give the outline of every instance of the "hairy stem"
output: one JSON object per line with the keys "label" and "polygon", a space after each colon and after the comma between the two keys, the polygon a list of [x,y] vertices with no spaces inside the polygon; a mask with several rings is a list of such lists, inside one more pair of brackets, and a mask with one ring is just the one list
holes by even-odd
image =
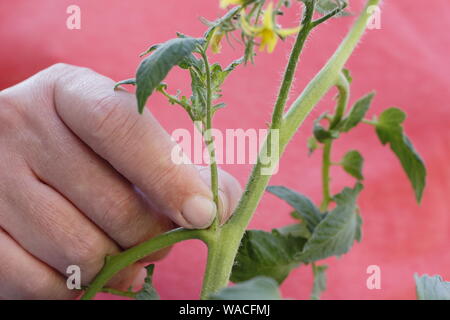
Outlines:
{"label": "hairy stem", "polygon": [[306,8],[302,22],[302,29],[299,33],[290,55],[289,61],[286,68],[283,79],[274,108],[272,118],[272,128],[279,128],[282,118],[287,100],[290,92],[297,67],[299,62],[299,58],[307,38],[311,31],[311,23],[315,7],[315,1],[306,4]]}
{"label": "hairy stem", "polygon": [[191,230],[180,228],[163,234],[149,240],[116,255],[105,258],[105,264],[100,272],[92,283],[91,283],[81,299],[86,300],[92,299],[108,282],[115,275],[121,270],[135,263],[152,253],[170,246],[178,242],[191,239],[199,239],[208,244],[209,236],[207,230]]}
{"label": "hairy stem", "polygon": [[326,141],[324,145],[323,153],[322,166],[322,178],[323,198],[322,203],[320,208],[322,212],[327,211],[329,204],[331,200],[330,187],[330,175],[331,159],[332,139]]}
{"label": "hairy stem", "polygon": [[[322,180],[323,198],[321,206],[321,211],[326,211],[332,199],[330,191],[330,169],[332,164],[331,159],[331,153],[333,141],[334,140],[330,139],[325,142],[323,150],[322,167]],[[341,71],[340,76],[337,81],[336,86],[339,92],[337,105],[335,115],[331,118],[330,123],[329,130],[334,129],[340,122],[343,117],[348,104],[349,97],[350,93],[350,87],[347,79]]]}
{"label": "hairy stem", "polygon": [[337,81],[336,86],[338,90],[338,100],[335,114],[330,124],[330,129],[335,129],[336,127],[342,119],[346,110],[348,104],[350,93],[350,87],[349,83],[347,79],[342,72],[341,73]]}
{"label": "hairy stem", "polygon": [[112,294],[117,296],[121,296],[135,299],[137,294],[136,292],[130,292],[118,290],[110,288],[104,288],[100,290],[102,291],[100,292]]}
{"label": "hairy stem", "polygon": [[212,105],[212,85],[211,72],[209,63],[207,55],[205,51],[202,51],[202,56],[205,65],[207,94],[206,117],[204,135],[205,143],[208,149],[210,160],[211,191],[212,191],[214,203],[216,204],[217,211],[217,215],[211,227],[213,230],[217,230],[219,223],[219,219],[218,215],[219,207],[218,184],[218,170],[215,155],[215,150],[214,141],[212,135],[212,118],[213,114]]}
{"label": "hairy stem", "polygon": [[[221,231],[217,241],[212,241],[208,248],[208,259],[203,284],[201,298],[206,299],[212,293],[227,285],[236,253],[239,245],[251,215],[246,216],[248,220],[236,221],[235,217],[241,216],[237,208],[233,217],[225,226]],[[274,108],[271,127],[267,140],[272,141],[273,130],[278,130],[281,124],[283,112],[288,98],[300,56],[306,40],[311,30],[310,25],[314,11],[315,0],[307,4],[304,16],[302,20],[303,27],[298,35],[290,56],[276,103]],[[244,211],[253,213],[261,197],[270,178],[270,175],[261,175],[262,163],[259,159],[253,170],[249,183],[238,207],[245,205]],[[271,148],[272,144],[267,144],[263,154],[269,155],[277,161],[280,155]],[[252,186],[258,187],[253,190]],[[257,183],[257,179],[262,181]]]}
{"label": "hairy stem", "polygon": [[[226,247],[215,248],[222,259],[214,259],[214,263],[210,263],[206,272],[203,286],[202,297],[206,297],[227,285],[240,242],[270,179],[270,175],[260,174],[263,167],[263,155],[267,154],[268,146],[271,142],[271,133],[269,133],[252,172],[243,195],[231,219],[222,228],[218,243],[226,243]],[[357,45],[365,30],[371,16],[367,10],[369,6],[377,5],[380,0],[368,0],[365,8],[351,30],[338,49],[325,66],[310,83],[293,104],[288,112],[283,118],[280,125],[281,131],[279,146],[279,153],[272,166],[277,163],[286,146],[313,108],[336,82],[344,65]],[[215,276],[210,276],[213,272]],[[278,117],[274,115],[275,120]]]}

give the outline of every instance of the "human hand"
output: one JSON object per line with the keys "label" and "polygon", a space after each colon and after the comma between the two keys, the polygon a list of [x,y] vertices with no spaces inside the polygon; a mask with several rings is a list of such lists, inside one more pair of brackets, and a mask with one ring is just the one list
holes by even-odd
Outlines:
{"label": "human hand", "polygon": [[[67,289],[65,277],[68,265],[78,265],[82,272],[82,284],[87,285],[101,269],[105,256],[114,254],[168,230],[176,225],[188,228],[205,228],[210,225],[217,212],[209,187],[208,169],[186,164],[175,165],[171,160],[171,151],[175,144],[147,109],[142,116],[137,113],[134,95],[122,90],[112,91],[115,82],[88,69],[62,64],[57,64],[0,93],[0,297],[8,299],[63,299],[76,297],[78,293]],[[238,201],[241,191],[239,183],[227,173],[220,172],[221,204],[218,211],[220,221],[224,222],[231,214]],[[121,272],[108,286],[117,288],[127,288],[143,265],[137,264]],[[161,258],[165,252],[158,252],[142,262]]]}

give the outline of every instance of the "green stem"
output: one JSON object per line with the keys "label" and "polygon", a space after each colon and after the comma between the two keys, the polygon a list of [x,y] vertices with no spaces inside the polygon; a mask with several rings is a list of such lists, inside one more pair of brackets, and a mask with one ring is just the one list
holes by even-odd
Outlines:
{"label": "green stem", "polygon": [[[208,247],[208,258],[201,295],[202,299],[206,299],[211,294],[226,286],[229,278],[236,253],[243,235],[251,217],[248,213],[242,220],[236,218],[243,216],[240,211],[253,213],[261,197],[270,178],[270,175],[261,175],[262,163],[259,158],[257,163],[254,167],[250,180],[238,206],[229,222],[221,230],[216,241],[211,241]],[[279,130],[282,120],[283,111],[286,104],[300,56],[306,40],[311,31],[310,24],[314,12],[315,0],[307,4],[302,24],[303,26],[297,37],[296,41],[292,50],[272,116],[272,124],[266,141],[272,141],[273,134],[273,130]],[[260,159],[263,154],[275,156],[277,162],[280,155],[271,148],[272,144],[266,144],[264,149],[260,154]]]}
{"label": "green stem", "polygon": [[339,124],[343,117],[348,104],[350,92],[350,87],[349,83],[347,79],[342,72],[341,73],[337,81],[336,86],[338,90],[338,100],[336,109],[335,114],[330,124],[330,129],[335,129],[338,124]]}
{"label": "green stem", "polygon": [[337,50],[327,63],[308,85],[303,92],[292,105],[284,118],[285,125],[283,126],[282,143],[287,143],[292,137],[314,107],[337,81],[342,69],[359,42],[365,31],[368,22],[371,17],[371,13],[369,12],[368,8],[379,4],[380,0],[368,0],[364,9],[352,28]]}
{"label": "green stem", "polygon": [[[270,175],[260,174],[263,167],[261,155],[265,155],[269,147],[271,134],[269,133],[252,172],[243,195],[232,217],[223,227],[217,242],[221,245],[213,248],[218,258],[212,258],[208,262],[202,293],[203,298],[227,285],[240,242],[270,179]],[[366,9],[370,6],[377,5],[380,0],[368,0],[365,8],[353,27],[338,49],[325,66],[316,76],[297,99],[283,119],[280,126],[281,130],[279,153],[275,163],[278,161],[286,146],[313,108],[336,82],[344,65],[357,45],[365,30],[370,15]],[[278,111],[273,117],[276,121],[278,115]]]}
{"label": "green stem", "polygon": [[312,23],[312,26],[315,27],[325,22],[331,18],[342,12],[348,5],[347,3],[344,3],[342,6],[335,9],[329,13],[316,20],[315,19]]}
{"label": "green stem", "polygon": [[201,240],[207,244],[210,238],[206,230],[191,230],[180,228],[160,235],[114,256],[106,257],[104,266],[84,294],[81,299],[86,300],[92,299],[108,282],[115,275],[121,270],[137,262],[150,254],[170,246],[176,243],[184,240],[195,239]]}
{"label": "green stem", "polygon": [[[206,48],[205,51],[202,51],[202,57],[205,63],[206,81],[207,97],[205,129],[204,132],[204,140],[209,152],[210,162],[211,190],[213,195],[213,199],[217,209],[217,214],[211,227],[214,231],[218,229],[219,221],[219,206],[218,183],[218,170],[215,155],[215,150],[214,141],[212,137],[212,118],[213,114],[212,105],[212,83],[210,66],[206,52]],[[205,47],[208,48],[209,44]]]}
{"label": "green stem", "polygon": [[100,290],[102,291],[100,292],[111,294],[118,296],[121,296],[135,299],[137,294],[136,292],[123,291],[110,288],[104,288]]}
{"label": "green stem", "polygon": [[[331,153],[333,141],[334,140],[330,139],[325,142],[323,151],[322,168],[322,178],[323,198],[320,210],[324,212],[328,210],[328,207],[332,199],[330,189],[330,169],[332,164],[331,159]],[[334,115],[330,122],[329,130],[334,129],[340,122],[343,117],[348,104],[349,97],[350,93],[350,88],[349,83],[347,79],[341,71],[341,73],[336,84],[339,92],[336,110]]]}
{"label": "green stem", "polygon": [[272,119],[272,128],[279,128],[281,123],[284,110],[290,91],[298,64],[300,55],[304,47],[306,40],[312,29],[311,23],[315,7],[315,0],[306,4],[306,8],[304,16],[302,20],[302,29],[299,33],[290,55],[289,61],[286,68],[283,79],[274,108]]}
{"label": "green stem", "polygon": [[375,120],[363,119],[361,122],[369,125],[375,126],[379,123]]}
{"label": "green stem", "polygon": [[321,211],[323,212],[327,211],[329,204],[331,200],[330,187],[330,176],[331,158],[332,140],[327,140],[324,145],[322,164],[322,182],[323,194],[323,198],[321,206]]}
{"label": "green stem", "polygon": [[157,90],[161,93],[168,99],[170,103],[174,103],[179,105],[187,112],[190,117],[192,121],[195,121],[194,115],[192,114],[191,107],[189,104],[185,103],[177,98],[177,97],[168,93],[165,89],[161,88],[162,89]]}

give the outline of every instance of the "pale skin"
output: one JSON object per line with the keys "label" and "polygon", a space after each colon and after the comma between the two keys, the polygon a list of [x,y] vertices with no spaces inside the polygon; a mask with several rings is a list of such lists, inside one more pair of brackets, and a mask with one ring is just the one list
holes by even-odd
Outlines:
{"label": "pale skin", "polygon": [[[73,299],[80,293],[66,288],[66,270],[69,265],[79,265],[82,271],[82,284],[87,285],[101,269],[105,257],[135,245],[177,226],[189,228],[207,228],[217,214],[222,223],[228,219],[236,205],[241,193],[241,186],[232,176],[223,171],[219,173],[221,205],[216,209],[209,186],[209,172],[207,168],[187,164],[175,165],[170,157],[174,142],[148,110],[142,115],[138,114],[134,95],[122,89],[113,91],[114,81],[88,69],[62,64],[57,64],[0,93],[0,299]],[[109,287],[125,289],[132,283],[144,264],[164,257],[167,250],[148,257],[141,262],[123,271],[110,282]]]}

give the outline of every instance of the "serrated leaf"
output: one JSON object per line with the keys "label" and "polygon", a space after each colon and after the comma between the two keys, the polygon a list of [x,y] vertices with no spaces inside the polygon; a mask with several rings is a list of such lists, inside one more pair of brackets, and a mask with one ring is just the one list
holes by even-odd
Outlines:
{"label": "serrated leaf", "polygon": [[136,81],[137,87],[136,94],[138,106],[138,111],[142,114],[147,100],[154,90],[167,75],[172,68],[180,63],[185,58],[193,52],[197,45],[203,44],[204,39],[186,38],[177,38],[168,41],[158,46],[149,57],[143,60],[138,68],[136,75]]}
{"label": "serrated leaf", "polygon": [[406,114],[401,110],[397,108],[391,108],[384,111],[380,116],[376,125],[376,131],[379,138],[383,145],[389,144],[391,149],[396,155],[400,162],[410,181],[415,192],[416,198],[419,203],[421,201],[426,182],[426,168],[424,162],[421,157],[417,152],[408,137],[404,133],[402,124],[406,118]]}
{"label": "serrated leaf", "polygon": [[211,295],[209,299],[214,300],[282,300],[281,294],[276,281],[270,278],[266,277],[256,277],[252,279],[244,282],[242,282],[237,284],[233,286],[229,287],[223,289],[217,293]]}
{"label": "serrated leaf", "polygon": [[416,288],[417,300],[450,300],[450,282],[445,282],[442,277],[437,275],[433,276],[423,275],[422,277],[415,273]]}
{"label": "serrated leaf", "polygon": [[220,91],[220,88],[230,73],[235,70],[235,68],[244,62],[244,58],[242,58],[234,61],[224,69],[222,71],[222,67],[218,64],[215,64],[211,66],[212,86],[213,90],[216,92]]}
{"label": "serrated leaf", "polygon": [[364,160],[360,153],[356,150],[352,150],[345,154],[341,162],[343,169],[349,174],[355,178],[359,180],[364,180],[363,176],[362,171]]}
{"label": "serrated leaf", "polygon": [[207,96],[206,83],[205,85],[206,80],[204,74],[200,74],[194,70],[190,68],[191,82],[191,86],[192,94],[191,99],[192,111],[194,115],[195,120],[201,121],[206,115]]}
{"label": "serrated leaf", "polygon": [[271,193],[285,201],[293,208],[295,209],[302,218],[307,224],[308,228],[311,233],[314,229],[320,222],[324,216],[320,211],[313,203],[313,202],[303,195],[283,186],[270,186],[265,189],[270,193]]}
{"label": "serrated leaf", "polygon": [[314,278],[313,287],[311,295],[311,299],[314,300],[320,300],[320,297],[322,293],[326,290],[326,271],[329,267],[327,265],[323,265],[317,266],[313,264],[312,265],[313,274]]}
{"label": "serrated leaf", "polygon": [[247,230],[242,241],[232,270],[231,281],[236,283],[248,280],[256,276],[266,276],[275,279],[278,283],[282,283],[289,274],[292,269],[298,266],[298,262],[295,259],[296,254],[302,251],[303,246],[306,240],[302,238],[289,235],[283,235],[276,230],[269,232],[258,230]]}
{"label": "serrated leaf", "polygon": [[159,295],[156,290],[153,286],[152,282],[152,278],[154,269],[154,265],[152,264],[146,267],[147,273],[144,283],[143,287],[138,293],[137,291],[136,298],[138,300],[158,300],[160,299]]}
{"label": "serrated leaf", "polygon": [[356,210],[356,199],[362,189],[362,185],[358,184],[354,189],[346,188],[339,194],[335,196],[336,208],[326,215],[324,219],[318,224],[311,236],[306,243],[302,252],[298,255],[297,259],[302,262],[308,263],[327,258],[331,256],[339,256],[348,252],[356,239],[360,237],[360,224],[358,221],[358,216]]}
{"label": "serrated leaf", "polygon": [[342,120],[341,124],[339,126],[339,130],[342,132],[348,132],[359,124],[364,118],[369,108],[374,97],[375,93],[370,93],[357,101],[352,108],[349,114],[346,118]]}

